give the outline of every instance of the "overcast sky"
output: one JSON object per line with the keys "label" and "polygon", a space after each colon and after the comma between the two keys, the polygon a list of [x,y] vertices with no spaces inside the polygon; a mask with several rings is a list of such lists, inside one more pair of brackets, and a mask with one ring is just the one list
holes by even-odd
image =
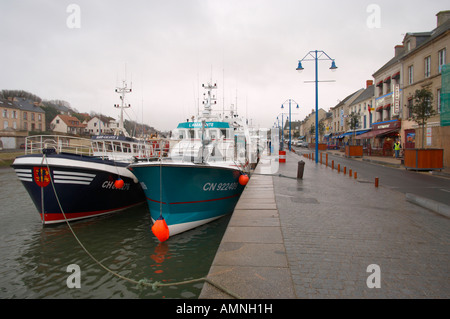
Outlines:
{"label": "overcast sky", "polygon": [[320,61],[319,80],[337,80],[319,85],[319,107],[327,110],[351,93],[364,87],[367,79],[394,55],[394,46],[401,43],[406,32],[430,31],[436,27],[436,13],[448,9],[448,1],[434,0],[421,1],[415,0],[364,1],[360,0],[322,1],[276,0],[115,0],[0,0],[0,89],[19,89],[28,91],[45,99],[62,99],[81,112],[99,112],[118,119],[118,111],[112,106],[120,102],[118,94],[113,91],[125,79],[133,84],[133,92],[127,100],[132,106],[127,112],[129,119],[145,123],[161,130],[169,130],[197,112],[198,96],[202,97],[201,85],[211,79],[218,84],[216,110],[236,105],[239,113],[252,119],[253,124],[270,128],[282,111],[281,104],[290,98],[299,104],[299,109],[293,109],[293,120],[303,120],[315,106],[314,84],[304,82],[314,80],[314,62],[303,62],[304,72],[300,74],[295,71],[298,62],[311,50],[322,50],[335,60],[339,70],[331,73],[329,61]]}

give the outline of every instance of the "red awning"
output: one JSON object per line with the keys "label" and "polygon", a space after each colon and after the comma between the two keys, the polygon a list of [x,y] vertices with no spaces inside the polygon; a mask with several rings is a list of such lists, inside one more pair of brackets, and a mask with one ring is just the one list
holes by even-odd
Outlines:
{"label": "red awning", "polygon": [[372,131],[365,133],[355,137],[357,139],[364,139],[371,138],[376,136],[383,135],[396,131],[398,131],[398,129],[392,129],[393,128],[389,129],[373,130]]}
{"label": "red awning", "polygon": [[391,105],[392,104],[388,104],[383,107],[385,110],[390,109]]}
{"label": "red awning", "polygon": [[390,82],[391,81],[391,77],[390,76],[388,77],[385,79],[384,78],[384,83]]}
{"label": "red awning", "polygon": [[393,77],[391,78],[395,79],[400,78],[400,72],[397,72],[391,76]]}
{"label": "red awning", "polygon": [[380,106],[376,108],[376,111],[382,111],[383,107],[384,106]]}

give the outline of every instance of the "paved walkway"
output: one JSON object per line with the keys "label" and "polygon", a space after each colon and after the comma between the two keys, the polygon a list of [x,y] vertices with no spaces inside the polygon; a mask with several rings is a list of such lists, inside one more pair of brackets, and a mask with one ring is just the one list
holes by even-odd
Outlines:
{"label": "paved walkway", "polygon": [[[376,189],[372,183],[364,183],[293,153],[287,153],[287,163],[280,165],[279,176],[269,177],[255,174],[251,179],[236,208],[207,277],[243,298],[450,298],[450,219],[408,202],[404,195],[381,186]],[[199,298],[230,298],[230,296],[206,283]],[[297,162],[305,160],[305,172],[302,180],[297,180]],[[267,161],[258,166],[260,174],[273,163]],[[380,288],[368,288],[379,283]]]}

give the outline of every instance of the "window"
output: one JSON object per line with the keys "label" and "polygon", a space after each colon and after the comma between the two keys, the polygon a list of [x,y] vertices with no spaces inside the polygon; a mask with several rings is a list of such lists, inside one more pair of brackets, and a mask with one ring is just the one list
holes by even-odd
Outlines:
{"label": "window", "polygon": [[408,53],[411,49],[411,41],[407,41],[407,51]]}
{"label": "window", "polygon": [[413,103],[413,98],[409,98],[407,104],[407,108],[408,116],[406,117],[411,118],[412,118],[412,108],[411,110]]}
{"label": "window", "polygon": [[4,122],[4,129],[7,129],[8,127],[8,122],[6,119]]}
{"label": "window", "polygon": [[426,78],[430,77],[431,73],[431,56],[427,56],[429,57],[426,57],[424,61],[425,65],[425,71],[424,75]]}
{"label": "window", "polygon": [[35,119],[35,113],[31,113],[31,120],[34,121]]}
{"label": "window", "polygon": [[12,117],[13,119],[17,119],[17,111],[12,111]]}
{"label": "window", "polygon": [[7,109],[4,109],[3,112],[3,117],[6,118],[8,117],[8,114]]}
{"label": "window", "polygon": [[38,114],[38,121],[42,121],[42,115],[40,114]]}
{"label": "window", "polygon": [[446,47],[438,52],[438,70],[440,74],[441,72],[442,66],[446,64]]}
{"label": "window", "polygon": [[414,80],[413,81],[414,73],[414,69],[413,65],[412,65],[408,67],[408,84],[413,84]]}
{"label": "window", "polygon": [[27,120],[27,112],[24,112],[23,115],[23,120]]}

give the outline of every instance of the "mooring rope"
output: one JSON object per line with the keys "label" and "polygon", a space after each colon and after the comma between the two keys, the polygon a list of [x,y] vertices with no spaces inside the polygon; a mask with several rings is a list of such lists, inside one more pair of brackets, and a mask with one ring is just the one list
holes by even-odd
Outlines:
{"label": "mooring rope", "polygon": [[136,285],[139,287],[151,287],[155,291],[159,287],[176,286],[199,282],[203,281],[208,283],[220,290],[224,292],[232,297],[237,299],[241,299],[240,296],[232,292],[223,286],[219,284],[214,282],[210,279],[206,277],[178,282],[165,284],[157,281],[153,282],[149,281],[146,279],[136,280],[123,276],[116,272],[111,270],[94,257],[83,244],[75,233],[68,220],[65,214],[56,191],[55,185],[51,176],[51,171],[47,159],[46,154],[43,154],[43,158],[42,163],[45,160],[48,171],[51,184],[59,207],[62,213],[66,223],[69,229],[76,240],[80,246],[91,259],[98,265],[106,271],[115,276],[121,279]]}

